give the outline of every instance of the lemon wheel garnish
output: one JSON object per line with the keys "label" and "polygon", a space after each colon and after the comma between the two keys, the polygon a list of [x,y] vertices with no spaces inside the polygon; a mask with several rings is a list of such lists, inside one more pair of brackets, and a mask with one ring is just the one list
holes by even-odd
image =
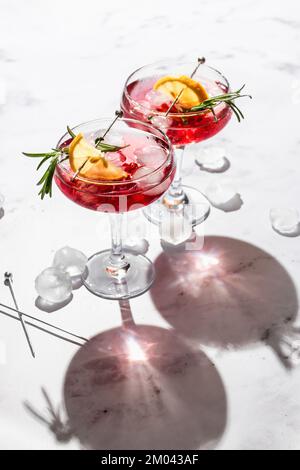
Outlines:
{"label": "lemon wheel garnish", "polygon": [[69,147],[69,160],[71,168],[75,173],[79,171],[79,175],[86,178],[104,180],[120,180],[127,177],[127,173],[106,159],[101,151],[90,145],[84,137],[82,133],[79,133],[72,141]]}
{"label": "lemon wheel garnish", "polygon": [[191,108],[200,104],[205,100],[209,98],[209,96],[203,85],[198,82],[187,76],[172,77],[172,76],[161,77],[154,85],[153,88],[158,91],[167,95],[174,99],[178,96],[181,91],[183,90],[177,102],[184,108]]}

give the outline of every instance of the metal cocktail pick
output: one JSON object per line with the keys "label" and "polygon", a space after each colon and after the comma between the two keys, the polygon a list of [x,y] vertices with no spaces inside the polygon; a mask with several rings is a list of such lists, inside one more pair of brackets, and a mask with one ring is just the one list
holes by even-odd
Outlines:
{"label": "metal cocktail pick", "polygon": [[[103,136],[98,139],[98,143],[99,142],[103,141],[105,137],[111,129],[117,120],[123,116],[123,112],[119,110],[118,110],[116,111],[115,112],[115,116],[116,116],[112,122],[104,133]],[[86,164],[88,162],[89,158],[88,157],[76,172],[72,178],[72,182],[75,180],[80,172]],[[97,144],[96,147],[97,149]]]}
{"label": "metal cocktail pick", "polygon": [[35,359],[35,353],[29,337],[25,322],[24,323],[23,317],[19,310],[12,285],[12,273],[8,272],[5,272],[4,277],[4,284],[9,287],[12,298],[19,316],[20,321],[26,338],[28,344],[32,355]]}
{"label": "metal cocktail pick", "polygon": [[[168,109],[165,114],[165,117],[167,117],[170,112],[172,108],[177,102],[185,89],[185,87],[183,87],[174,100]],[[198,58],[198,62],[197,65],[193,71],[190,76],[190,78],[193,78],[201,64],[205,63],[205,59],[203,56],[202,58]]]}
{"label": "metal cocktail pick", "polygon": [[[116,116],[112,122],[104,133],[102,137],[99,138],[98,142],[99,142],[103,141],[105,137],[111,129],[117,120],[123,116],[123,112],[119,110],[118,110],[116,111],[115,112],[115,116]],[[97,148],[97,145],[96,146]]]}

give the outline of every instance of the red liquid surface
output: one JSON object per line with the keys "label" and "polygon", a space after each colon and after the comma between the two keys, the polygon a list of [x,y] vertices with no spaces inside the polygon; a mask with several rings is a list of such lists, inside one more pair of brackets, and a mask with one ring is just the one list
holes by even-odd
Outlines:
{"label": "red liquid surface", "polygon": [[[169,151],[164,143],[153,137],[142,135],[133,135],[129,134],[123,135],[124,145],[130,146],[118,152],[106,153],[105,157],[116,165],[121,167],[129,174],[124,180],[115,182],[99,181],[89,181],[79,176],[73,181],[72,180],[74,174],[70,169],[68,161],[62,163],[57,166],[55,176],[55,181],[60,190],[72,201],[88,209],[104,212],[125,212],[143,207],[155,201],[168,189],[175,175],[175,168],[172,154],[168,159]],[[147,149],[151,147],[151,162],[146,166],[135,153],[142,149]],[[62,146],[66,145],[70,142],[65,142]]]}
{"label": "red liquid surface", "polygon": [[[131,118],[145,122],[150,122],[163,130],[169,138],[172,144],[180,146],[205,140],[213,136],[223,129],[230,119],[232,113],[229,107],[225,104],[221,104],[215,107],[216,121],[210,110],[195,114],[189,113],[179,116],[175,116],[176,109],[172,109],[172,113],[168,115],[166,128],[159,126],[159,118],[155,124],[155,119],[151,121],[148,118],[156,113],[165,113],[169,108],[170,103],[167,96],[165,103],[154,104],[148,99],[149,93],[153,90],[153,86],[159,77],[152,77],[141,80],[138,80],[129,84],[123,95],[121,106],[124,113],[124,117]],[[204,85],[210,96],[226,93],[228,90],[225,86],[217,82],[207,81]]]}

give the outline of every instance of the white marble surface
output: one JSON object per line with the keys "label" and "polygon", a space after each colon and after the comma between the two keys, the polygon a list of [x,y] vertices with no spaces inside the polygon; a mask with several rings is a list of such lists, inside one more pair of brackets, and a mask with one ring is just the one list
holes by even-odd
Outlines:
{"label": "white marble surface", "polygon": [[[300,238],[282,237],[272,230],[268,216],[271,206],[300,206],[299,176],[300,34],[300,8],[297,2],[272,0],[252,1],[191,0],[184,3],[172,0],[147,2],[112,0],[103,3],[95,0],[77,1],[0,0],[0,192],[5,195],[4,215],[0,220],[0,267],[14,273],[17,297],[22,310],[88,337],[103,333],[84,350],[34,329],[30,330],[37,353],[35,361],[29,356],[19,324],[6,316],[0,315],[0,449],[37,449],[132,446],[137,432],[140,446],[159,446],[155,437],[159,433],[164,436],[163,445],[171,447],[234,449],[300,449],[300,369],[278,353],[278,344],[283,338],[297,348],[298,300],[300,285]],[[35,305],[34,279],[41,270],[50,265],[55,250],[68,244],[90,254],[110,244],[106,217],[76,207],[56,191],[52,200],[40,201],[36,195],[34,164],[20,156],[21,151],[47,149],[54,145],[67,124],[74,124],[113,112],[117,107],[122,86],[127,75],[138,66],[168,56],[188,54],[206,55],[208,62],[225,72],[235,88],[245,82],[255,100],[241,102],[246,118],[242,125],[233,120],[213,144],[225,146],[231,166],[225,174],[202,173],[194,164],[192,152],[186,156],[185,167],[186,182],[205,188],[211,180],[231,180],[239,189],[244,203],[240,210],[228,213],[214,208],[204,228],[208,248],[221,259],[213,275],[204,275],[201,267],[181,264],[174,270],[164,258],[157,232],[144,222],[150,245],[148,254],[158,265],[158,277],[168,299],[162,298],[158,285],[149,293],[130,302],[135,323],[160,328],[140,327],[145,336],[159,342],[154,370],[125,369],[126,381],[117,382],[124,372],[123,362],[107,361],[97,355],[89,370],[81,366],[99,341],[120,345],[106,330],[121,326],[121,313],[117,303],[96,298],[83,289],[75,291],[73,301],[60,310],[50,313],[40,311]],[[24,401],[47,416],[46,403],[41,391],[43,386],[56,406],[64,402],[63,386],[69,363],[77,365],[78,386],[82,393],[92,387],[89,396],[67,408],[77,434],[67,442],[59,442],[45,424],[35,419],[24,407]],[[67,373],[66,402],[74,391],[73,368]],[[7,287],[0,285],[0,302],[11,303]]]}

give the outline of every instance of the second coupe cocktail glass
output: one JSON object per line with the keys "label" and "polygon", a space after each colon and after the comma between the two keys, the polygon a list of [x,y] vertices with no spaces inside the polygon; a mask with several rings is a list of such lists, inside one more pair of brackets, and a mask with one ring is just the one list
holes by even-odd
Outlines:
{"label": "second coupe cocktail glass", "polygon": [[[171,145],[168,138],[159,130],[147,124],[126,119],[119,119],[105,138],[105,142],[122,147],[119,151],[112,153],[105,153],[106,162],[113,164],[114,171],[121,170],[120,178],[104,179],[97,175],[97,156],[88,162],[89,168],[76,175],[70,166],[69,158],[62,158],[55,171],[55,181],[62,192],[74,202],[86,208],[102,212],[108,212],[111,220],[112,246],[111,250],[106,249],[94,255],[89,259],[87,267],[87,276],[84,280],[85,286],[93,293],[104,298],[115,299],[135,297],[146,291],[151,285],[154,279],[154,268],[149,259],[144,256],[124,252],[122,248],[122,214],[146,206],[159,198],[167,190],[175,175],[175,167]],[[110,119],[99,119],[75,127],[72,131],[76,136],[73,142],[77,139],[76,144],[86,150],[88,142],[92,146],[103,134],[110,124]],[[69,147],[68,154],[75,153],[73,144],[69,134],[65,134],[58,143],[57,148]],[[146,159],[150,151],[152,160]],[[79,138],[84,138],[83,145]],[[104,167],[99,163],[102,172]]]}
{"label": "second coupe cocktail glass", "polygon": [[[177,97],[175,92],[173,97],[157,91],[154,86],[162,78],[187,77],[195,67],[195,62],[170,60],[156,63],[142,67],[131,74],[126,82],[122,98],[121,107],[125,117],[137,119],[141,121],[148,122],[164,131],[169,138],[175,149],[177,164],[177,171],[173,182],[166,194],[156,203],[144,212],[147,218],[153,222],[159,224],[163,213],[166,209],[175,210],[179,208],[189,209],[192,225],[196,225],[204,221],[208,216],[210,209],[208,201],[199,190],[193,187],[183,186],[181,180],[181,171],[183,154],[185,146],[192,143],[197,143],[209,138],[221,131],[230,119],[232,112],[229,106],[223,102],[214,107],[213,112],[210,110],[190,112],[179,112],[176,104],[170,109],[173,99]],[[213,68],[201,64],[193,76],[193,80],[198,82],[205,88],[210,98],[229,92],[229,84],[226,78],[219,72]],[[180,81],[174,89],[180,92]],[[186,87],[183,83],[182,88]]]}

